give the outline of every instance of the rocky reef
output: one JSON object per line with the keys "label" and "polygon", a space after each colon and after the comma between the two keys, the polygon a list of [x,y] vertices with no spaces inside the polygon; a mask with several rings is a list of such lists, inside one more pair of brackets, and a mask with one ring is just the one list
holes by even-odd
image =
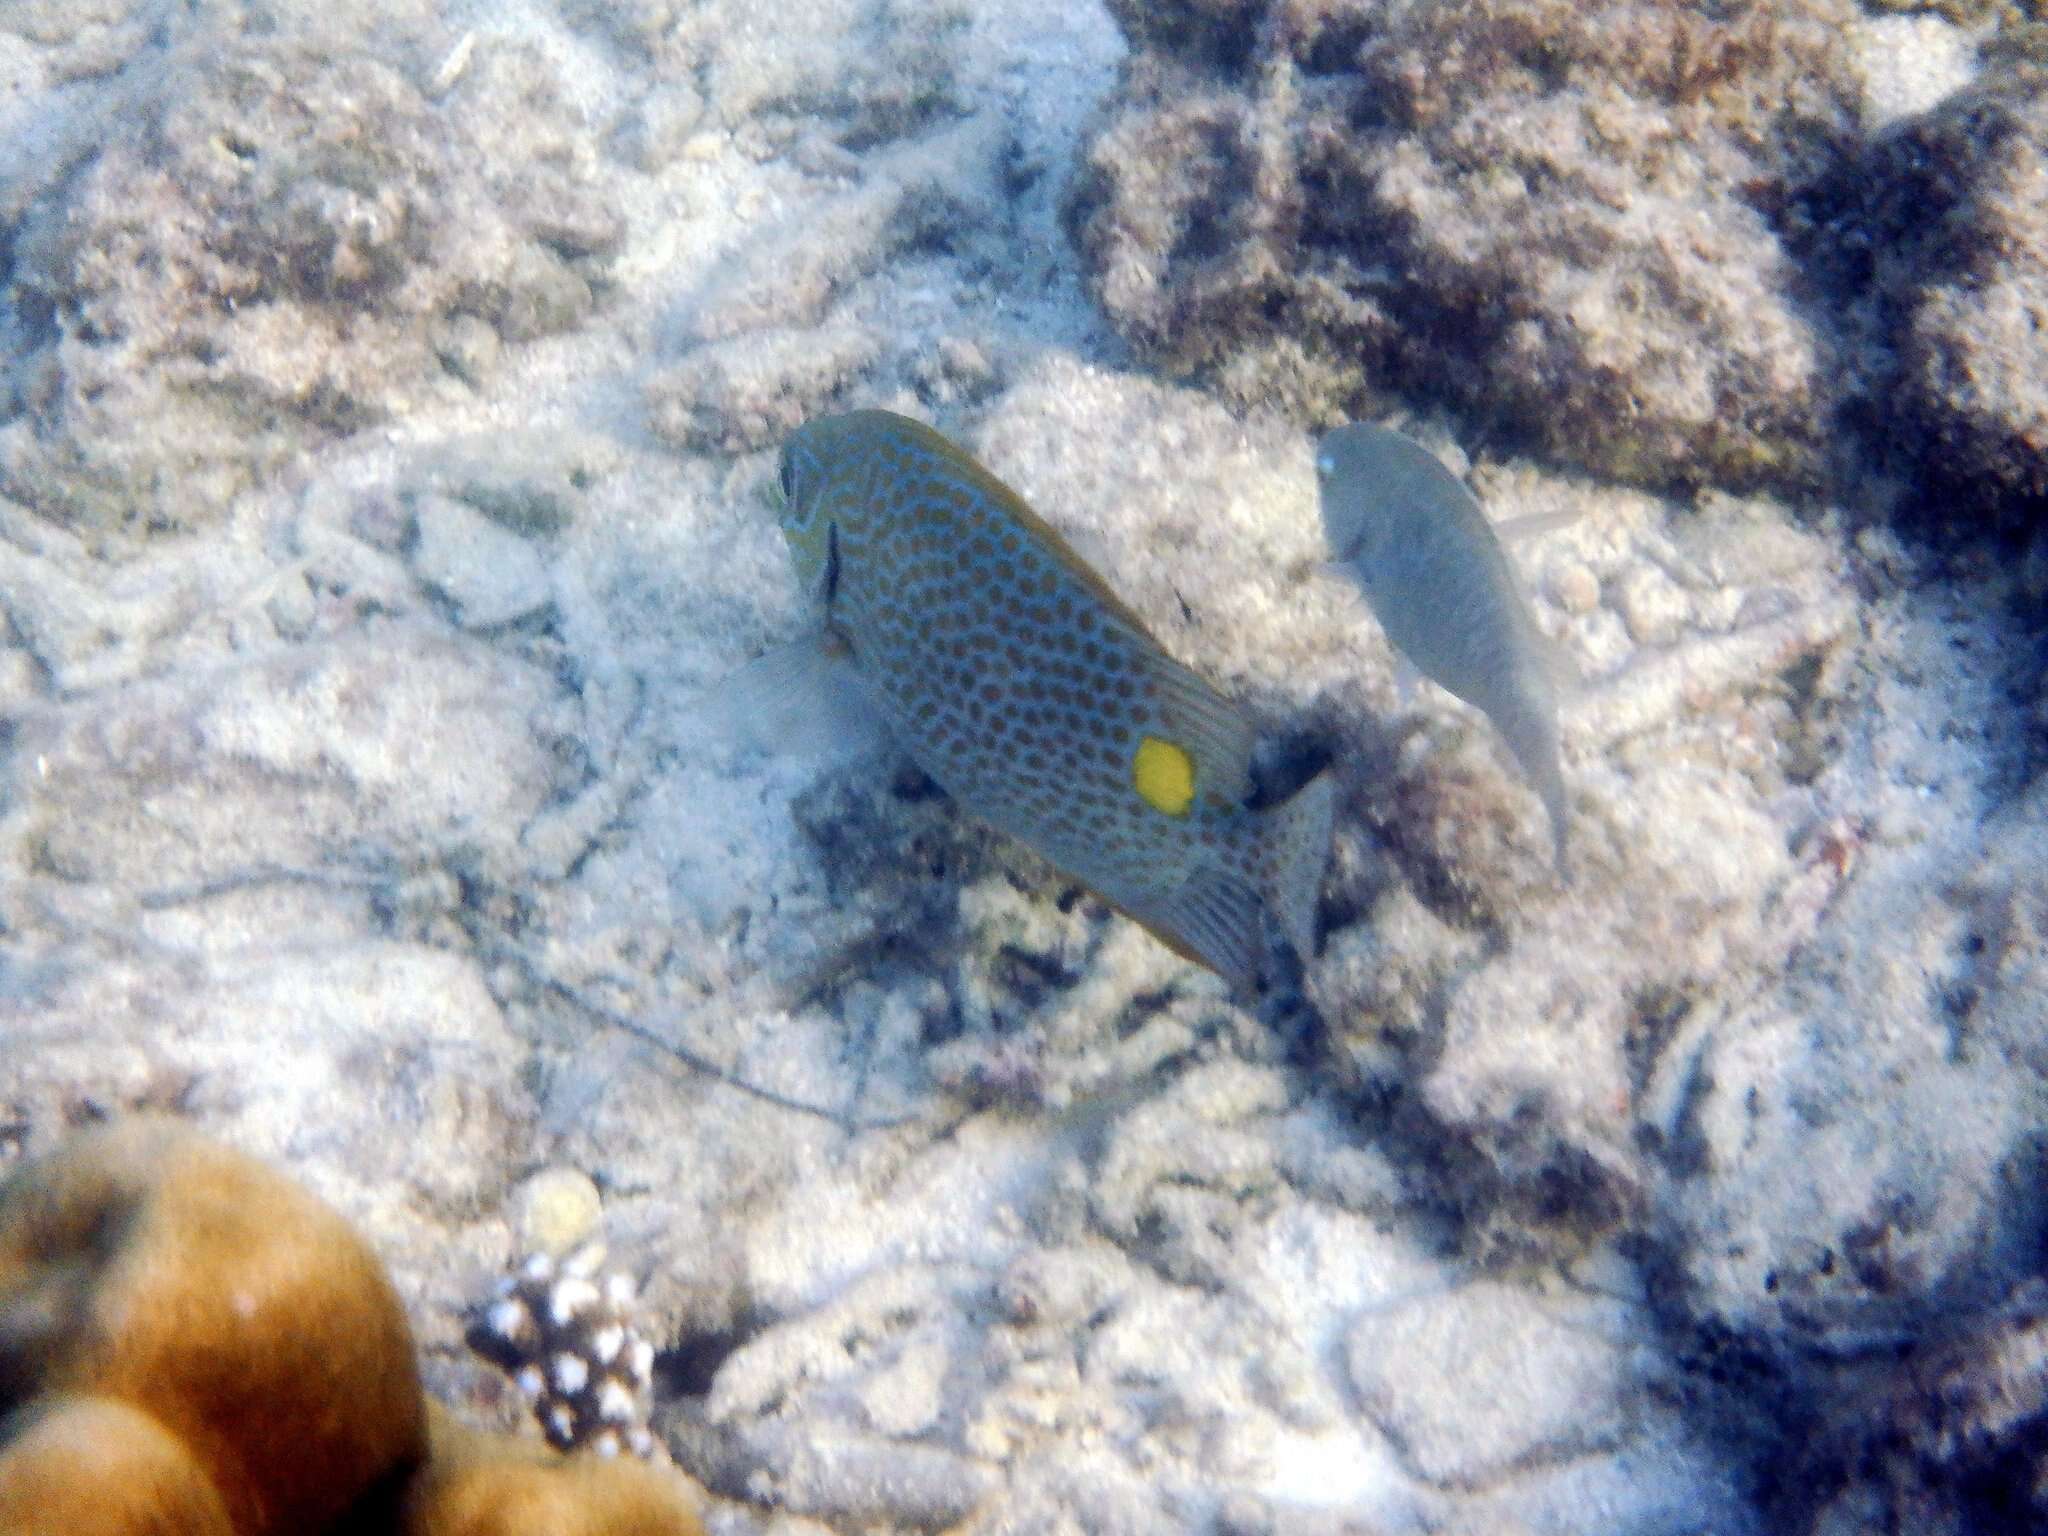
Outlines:
{"label": "rocky reef", "polygon": [[1133,48],[1066,209],[1097,300],[1143,357],[1246,403],[1277,404],[1318,423],[1363,413],[1396,397],[1436,401],[1569,464],[1643,486],[1853,490],[1860,452],[1890,451],[1931,502],[1966,501],[1966,519],[2016,522],[2041,503],[2039,196],[2032,195],[2041,77],[2017,25],[1983,84],[1942,97],[1968,77],[1954,31],[1904,33],[1911,21],[1868,21],[1849,0],[1752,3],[1714,10],[1656,0],[1591,5],[1515,0],[1459,8],[1330,0],[1112,6]]}
{"label": "rocky reef", "polygon": [[20,171],[9,191],[15,410],[0,447],[0,489],[76,527],[187,528],[219,519],[234,497],[302,451],[475,384],[501,346],[564,331],[588,315],[621,226],[586,136],[579,137],[534,59],[505,49],[441,90],[391,61],[340,48],[317,25],[249,31],[225,51],[214,29],[165,9],[164,25],[109,82],[55,109],[55,157]]}
{"label": "rocky reef", "polygon": [[2048,396],[2042,391],[2039,339],[2048,310],[2048,215],[2038,194],[2048,139],[2048,60],[2027,54],[2017,38],[1995,47],[1983,80],[1872,140],[1818,198],[1822,268],[1869,306],[1873,388],[1848,407],[1867,441],[1889,445],[1891,462],[1926,488],[1916,513],[1951,535],[1984,520],[2022,536],[2034,529],[2048,500]]}

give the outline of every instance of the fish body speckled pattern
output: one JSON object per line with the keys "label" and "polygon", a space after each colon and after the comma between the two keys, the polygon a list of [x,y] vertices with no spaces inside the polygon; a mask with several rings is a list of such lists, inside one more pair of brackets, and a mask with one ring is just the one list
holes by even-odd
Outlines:
{"label": "fish body speckled pattern", "polygon": [[1388,638],[1424,675],[1486,714],[1510,748],[1549,812],[1557,867],[1566,870],[1567,804],[1560,763],[1556,689],[1547,660],[1547,644],[1537,628],[1498,535],[1472,493],[1428,450],[1400,433],[1373,424],[1355,423],[1328,433],[1317,447],[1317,470],[1326,535],[1332,556],[1356,579]]}
{"label": "fish body speckled pattern", "polygon": [[1268,811],[1245,809],[1252,732],[1237,707],[1159,647],[1140,620],[1018,495],[933,428],[888,411],[868,410],[808,422],[788,440],[781,459],[782,524],[800,580],[825,611],[828,633],[849,650],[865,688],[908,753],[965,809],[1034,848],[1183,954],[1245,989],[1255,984],[1268,920],[1304,958],[1313,952],[1313,913],[1330,845],[1333,785],[1321,777]]}

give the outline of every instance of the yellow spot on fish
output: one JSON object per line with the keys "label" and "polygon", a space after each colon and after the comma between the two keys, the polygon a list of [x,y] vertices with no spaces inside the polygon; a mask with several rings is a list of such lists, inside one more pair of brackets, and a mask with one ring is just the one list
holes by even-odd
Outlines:
{"label": "yellow spot on fish", "polygon": [[1194,797],[1194,762],[1183,746],[1149,735],[1143,738],[1132,759],[1132,783],[1138,794],[1155,809],[1168,816],[1179,817],[1186,815]]}

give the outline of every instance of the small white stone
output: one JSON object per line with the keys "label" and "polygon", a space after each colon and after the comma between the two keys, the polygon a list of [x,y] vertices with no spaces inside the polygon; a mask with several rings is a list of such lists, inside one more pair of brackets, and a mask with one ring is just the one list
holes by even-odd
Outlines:
{"label": "small white stone", "polygon": [[654,1352],[652,1345],[647,1340],[634,1340],[629,1361],[629,1370],[635,1381],[643,1387],[650,1383]]}
{"label": "small white stone", "polygon": [[1692,598],[1667,575],[1655,566],[1643,565],[1623,572],[1614,584],[1615,603],[1631,638],[1640,646],[1662,647],[1674,644],[1692,617]]}
{"label": "small white stone", "polygon": [[628,1431],[628,1445],[635,1455],[643,1459],[651,1458],[654,1451],[654,1440],[650,1431],[644,1427],[635,1426]]}
{"label": "small white stone", "polygon": [[576,1416],[568,1406],[563,1404],[556,1404],[549,1410],[548,1417],[549,1425],[558,1439],[565,1441],[574,1440],[576,1425]]}
{"label": "small white stone", "polygon": [[544,1282],[552,1278],[554,1271],[554,1263],[552,1257],[545,1252],[535,1252],[526,1259],[521,1269],[521,1274],[524,1279],[535,1282]]}
{"label": "small white stone", "polygon": [[530,1364],[521,1368],[515,1377],[515,1382],[523,1397],[530,1403],[538,1402],[545,1390],[545,1381],[541,1372],[537,1366]]}
{"label": "small white stone", "polygon": [[[560,1255],[588,1247],[602,1224],[602,1208],[599,1190],[587,1174],[573,1167],[557,1166],[542,1169],[524,1180],[511,1201],[511,1212],[519,1242],[524,1249]],[[576,1258],[569,1259],[566,1272],[575,1273]]]}
{"label": "small white stone", "polygon": [[605,1296],[608,1303],[614,1307],[623,1309],[631,1306],[635,1300],[636,1288],[630,1276],[622,1273],[613,1273],[605,1279]]}
{"label": "small white stone", "polygon": [[600,1329],[593,1337],[592,1350],[595,1360],[601,1365],[610,1366],[625,1344],[625,1331],[622,1325],[614,1324]]}
{"label": "small white stone", "polygon": [[458,623],[466,629],[492,628],[519,620],[544,608],[552,598],[551,577],[541,556],[531,543],[464,503],[432,492],[419,496],[415,505],[416,537],[410,561],[418,579],[448,600]]}
{"label": "small white stone", "polygon": [[1872,16],[1845,28],[1862,86],[1864,114],[1873,130],[1932,109],[1943,98],[1970,82],[1977,41],[1973,33],[1939,15]]}
{"label": "small white stone", "polygon": [[616,1432],[607,1429],[598,1435],[590,1442],[589,1449],[600,1459],[610,1460],[618,1458],[621,1448]]}
{"label": "small white stone", "polygon": [[590,1375],[588,1363],[577,1355],[565,1352],[555,1356],[553,1371],[554,1384],[559,1392],[570,1395],[580,1393],[588,1383]]}
{"label": "small white stone", "polygon": [[1550,587],[1552,597],[1566,612],[1576,617],[1581,617],[1592,612],[1599,606],[1601,594],[1599,580],[1592,570],[1580,563],[1570,562],[1558,569],[1551,578]]}

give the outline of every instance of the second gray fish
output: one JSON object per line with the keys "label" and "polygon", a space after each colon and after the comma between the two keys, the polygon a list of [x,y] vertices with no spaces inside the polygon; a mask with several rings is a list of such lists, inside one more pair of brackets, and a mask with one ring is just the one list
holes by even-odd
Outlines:
{"label": "second gray fish", "polygon": [[1318,445],[1316,463],[1326,537],[1332,556],[1355,578],[1392,644],[1424,675],[1488,715],[1549,811],[1559,872],[1566,870],[1567,801],[1560,765],[1557,702],[1548,644],[1536,625],[1495,529],[1472,493],[1428,450],[1395,430],[1356,422],[1328,433]]}

